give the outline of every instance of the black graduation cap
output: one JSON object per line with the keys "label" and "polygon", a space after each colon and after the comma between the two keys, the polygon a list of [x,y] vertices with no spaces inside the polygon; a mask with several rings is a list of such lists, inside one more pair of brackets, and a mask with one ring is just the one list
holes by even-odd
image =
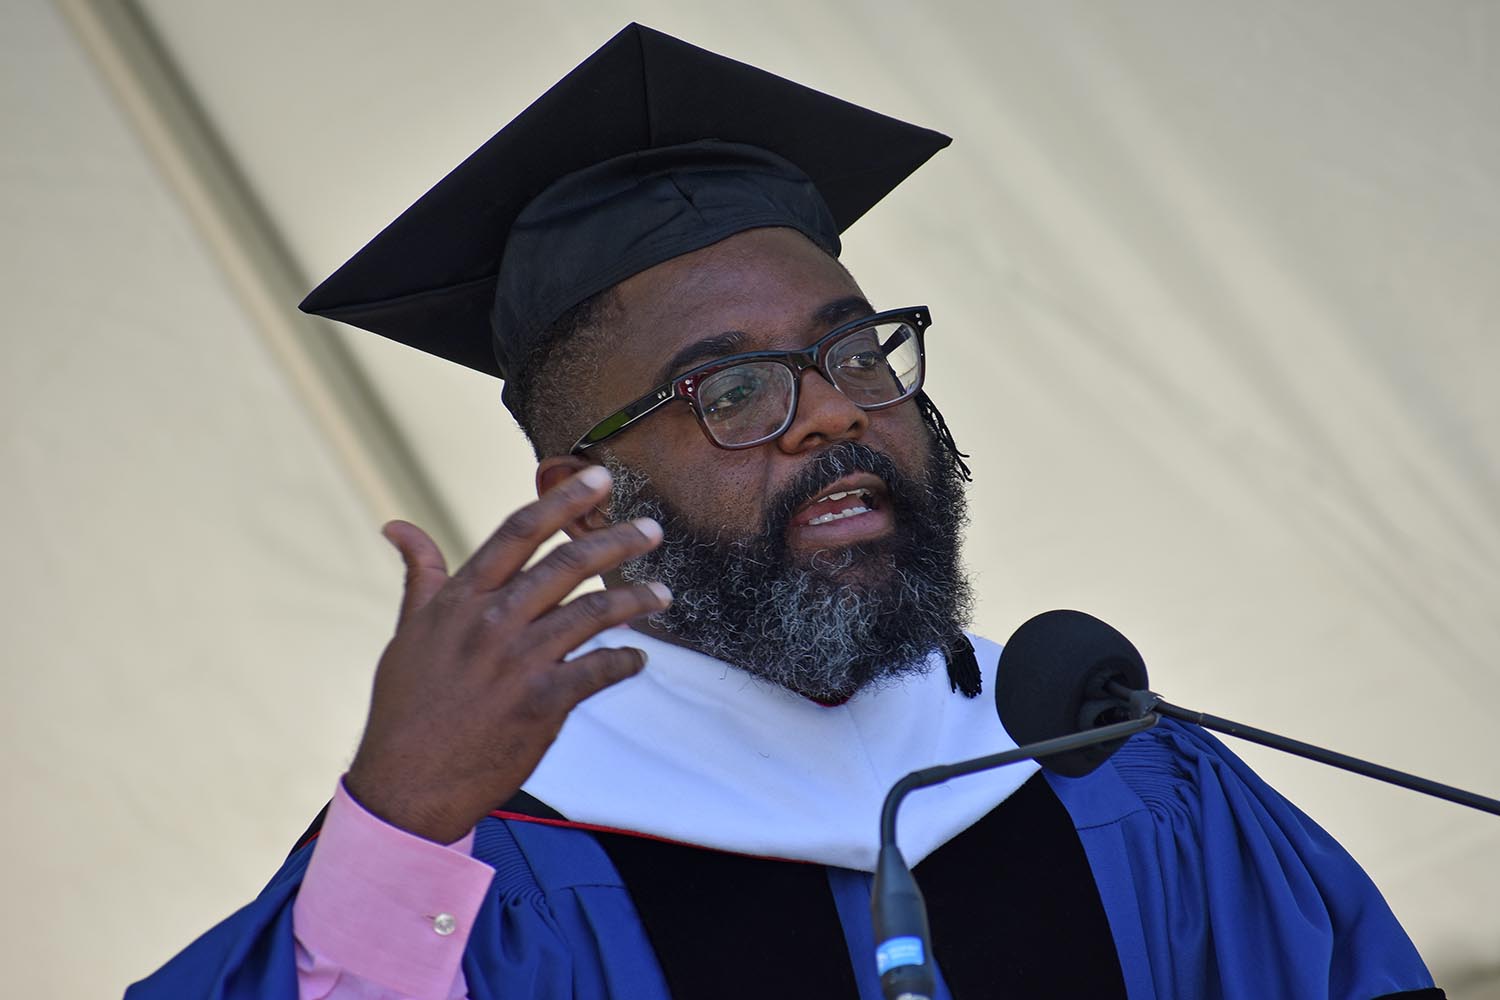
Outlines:
{"label": "black graduation cap", "polygon": [[494,376],[514,376],[542,331],[567,309],[636,272],[753,227],[793,225],[835,255],[842,232],[951,139],[939,133],[890,118],[632,23],[572,71],[423,196],[301,302],[301,310],[354,325]]}

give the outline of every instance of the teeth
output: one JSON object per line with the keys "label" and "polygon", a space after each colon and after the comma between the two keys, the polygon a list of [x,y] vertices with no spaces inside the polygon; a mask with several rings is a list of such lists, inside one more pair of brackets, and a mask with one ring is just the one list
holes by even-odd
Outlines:
{"label": "teeth", "polygon": [[823,502],[836,501],[851,496],[867,497],[870,495],[869,490],[862,488],[834,493],[819,498],[816,502]]}
{"label": "teeth", "polygon": [[855,506],[836,513],[830,513],[818,516],[807,522],[809,526],[821,525],[849,517],[868,512],[869,508],[862,506]]}
{"label": "teeth", "polygon": [[[871,508],[861,503],[856,503],[836,513],[825,513],[806,522],[810,526],[820,525],[869,512]],[[831,493],[818,498],[814,503],[828,503],[853,498],[857,501],[871,498],[871,492],[863,487],[848,490]]]}

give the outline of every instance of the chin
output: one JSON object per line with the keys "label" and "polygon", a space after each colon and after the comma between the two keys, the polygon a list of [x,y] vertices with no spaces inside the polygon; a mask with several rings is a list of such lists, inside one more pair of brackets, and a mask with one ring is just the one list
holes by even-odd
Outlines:
{"label": "chin", "polygon": [[900,540],[892,534],[881,538],[837,547],[822,548],[799,554],[792,559],[793,564],[829,581],[845,586],[857,587],[867,590],[888,584],[900,571],[897,555]]}

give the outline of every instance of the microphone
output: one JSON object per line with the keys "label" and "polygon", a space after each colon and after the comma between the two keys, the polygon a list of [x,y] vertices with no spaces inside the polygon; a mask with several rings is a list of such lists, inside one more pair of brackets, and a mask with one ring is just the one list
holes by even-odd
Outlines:
{"label": "microphone", "polygon": [[878,968],[885,1000],[931,1000],[936,980],[923,898],[895,843],[896,812],[907,792],[956,777],[1035,758],[1044,768],[1069,777],[1082,777],[1097,768],[1133,734],[1148,729],[1164,715],[1500,816],[1500,801],[1205,713],[1170,704],[1148,688],[1146,667],[1137,650],[1121,633],[1093,616],[1068,609],[1040,613],[1020,626],[1002,649],[995,691],[996,709],[1007,731],[1020,744],[1015,750],[912,772],[893,785],[882,808],[879,853],[871,900]]}
{"label": "microphone", "polygon": [[[1042,613],[1022,624],[1003,647],[995,690],[996,709],[1005,728],[1019,745],[1031,744],[1141,716],[1152,709],[1150,705],[1134,704],[1109,692],[1110,684],[1141,690],[1148,688],[1147,669],[1137,649],[1118,631],[1097,618],[1078,611],[1059,610]],[[1123,745],[1124,739],[1094,744],[1038,760],[1048,769],[1070,777],[1080,777],[1094,770]]]}

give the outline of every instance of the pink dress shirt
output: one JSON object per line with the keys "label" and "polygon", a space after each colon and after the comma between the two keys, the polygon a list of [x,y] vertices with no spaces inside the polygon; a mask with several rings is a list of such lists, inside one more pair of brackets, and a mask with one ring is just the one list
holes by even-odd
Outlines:
{"label": "pink dress shirt", "polygon": [[493,877],[493,868],[471,856],[474,833],[446,846],[407,833],[376,818],[352,798],[339,781],[293,909],[300,1000],[457,1000],[466,996],[467,988],[460,964],[472,925]]}

